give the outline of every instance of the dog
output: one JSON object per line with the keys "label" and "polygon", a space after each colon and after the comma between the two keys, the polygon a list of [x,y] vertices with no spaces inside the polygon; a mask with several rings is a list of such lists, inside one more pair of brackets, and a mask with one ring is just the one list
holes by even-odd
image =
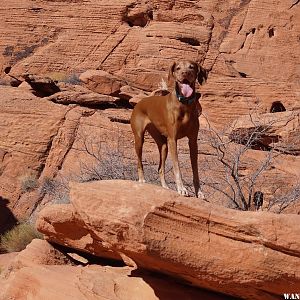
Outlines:
{"label": "dog", "polygon": [[142,161],[142,151],[145,131],[147,130],[157,144],[160,156],[159,167],[159,175],[161,184],[164,188],[168,188],[165,179],[165,162],[169,151],[170,151],[177,190],[180,195],[188,196],[188,192],[183,183],[178,161],[177,140],[188,136],[191,163],[193,175],[193,182],[196,196],[198,197],[200,188],[198,170],[198,147],[197,142],[199,127],[199,120],[198,118],[201,113],[201,107],[199,101],[201,94],[197,93],[195,88],[196,80],[202,85],[207,80],[207,71],[196,63],[188,60],[173,63],[169,72],[169,80],[173,81],[174,89],[169,94],[162,96],[152,96],[144,98],[136,104],[133,110],[130,121],[131,127],[134,135],[135,149],[138,160],[138,172],[139,182],[145,182]]}

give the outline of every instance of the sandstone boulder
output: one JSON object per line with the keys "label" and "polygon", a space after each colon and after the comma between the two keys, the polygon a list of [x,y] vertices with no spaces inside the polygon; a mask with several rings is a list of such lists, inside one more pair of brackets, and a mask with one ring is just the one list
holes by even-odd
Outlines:
{"label": "sandstone boulder", "polygon": [[135,88],[129,85],[125,85],[120,88],[120,95],[121,97],[129,100],[130,99],[136,96],[144,94],[143,95],[145,96],[150,93],[147,93],[147,92],[140,90],[142,89]]}
{"label": "sandstone boulder", "polygon": [[120,92],[120,88],[124,85],[126,84],[124,80],[123,83],[121,80],[110,74],[104,71],[100,70],[88,70],[80,75],[80,80],[85,83],[86,87],[90,89],[92,91],[96,92],[100,94],[111,95],[116,95]]}
{"label": "sandstone boulder", "polygon": [[141,276],[132,274],[128,268],[119,268],[103,267],[94,265],[85,267],[67,266],[48,266],[38,265],[31,267],[23,268],[11,275],[4,284],[0,293],[0,300],[14,299],[23,300],[31,299],[34,300],[51,300],[55,299],[60,300],[88,299],[93,300],[138,300],[142,299],[149,300],[157,300],[162,299],[166,300],[181,299],[231,300],[225,295],[220,295],[212,292],[204,291],[195,288],[183,286],[175,281],[157,278],[145,275]]}
{"label": "sandstone boulder", "polygon": [[103,95],[101,94],[88,92],[64,91],[65,92],[60,92],[48,97],[47,96],[47,100],[57,103],[66,105],[71,104],[78,104],[82,106],[95,107],[104,107],[107,105],[113,105],[119,100],[118,98],[107,95]]}
{"label": "sandstone boulder", "polygon": [[16,256],[18,254],[15,252],[12,253],[0,254],[0,267],[1,273],[8,267]]}
{"label": "sandstone boulder", "polygon": [[[204,298],[210,300],[228,299],[226,296],[182,285],[168,278],[153,276],[144,272],[139,272],[128,267],[118,267],[104,266],[95,264],[86,266],[76,265],[72,265],[66,256],[45,241],[39,240],[34,240],[26,249],[10,258],[10,262],[3,266],[1,254],[0,258],[1,273],[0,278],[0,300],[12,299],[25,300],[29,299],[36,300],[51,300],[55,299],[62,300],[86,299],[95,300],[133,300],[135,299],[156,300],[160,299],[171,300],[177,297],[181,299],[200,299]],[[7,255],[5,255],[6,260],[8,261]]]}
{"label": "sandstone boulder", "polygon": [[30,85],[32,89],[34,94],[39,97],[46,97],[54,94],[58,92],[60,92],[60,88],[57,85],[51,78],[40,76],[30,74],[26,74],[22,76],[26,82]]}
{"label": "sandstone boulder", "polygon": [[44,240],[38,239],[34,239],[24,250],[16,254],[15,259],[10,263],[10,268],[19,269],[26,267],[30,267],[36,265],[63,265],[72,264],[71,260],[62,253],[56,249],[50,244]]}
{"label": "sandstone boulder", "polygon": [[82,184],[77,183],[71,184],[71,204],[62,206],[56,205],[46,207],[40,214],[37,223],[38,230],[42,232],[48,240],[100,256],[113,257],[123,257],[127,264],[161,272],[168,274],[197,286],[248,299],[275,299],[288,290],[296,290],[300,283],[300,246],[299,215],[277,215],[269,213],[242,212],[226,209],[208,204],[196,198],[185,198],[172,191],[149,185],[126,181],[101,181]]}

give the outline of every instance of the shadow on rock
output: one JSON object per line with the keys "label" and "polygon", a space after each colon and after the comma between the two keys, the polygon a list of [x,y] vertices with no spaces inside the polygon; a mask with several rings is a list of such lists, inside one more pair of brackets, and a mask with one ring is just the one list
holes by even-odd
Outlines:
{"label": "shadow on rock", "polygon": [[181,280],[176,280],[176,279],[163,274],[137,269],[131,273],[131,277],[139,277],[143,279],[153,290],[158,299],[162,300],[185,299],[194,299],[217,300],[236,300],[241,298],[236,298],[222,294],[207,290],[198,288],[188,285],[188,283]]}
{"label": "shadow on rock", "polygon": [[17,220],[14,215],[8,207],[9,200],[2,198],[0,195],[0,235],[1,235],[12,228],[17,224]]}

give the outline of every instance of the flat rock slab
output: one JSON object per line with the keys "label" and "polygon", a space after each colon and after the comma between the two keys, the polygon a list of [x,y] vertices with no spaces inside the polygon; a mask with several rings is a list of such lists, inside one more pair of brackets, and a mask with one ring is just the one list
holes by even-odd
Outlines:
{"label": "flat rock slab", "polygon": [[[86,266],[79,265],[75,265],[68,260],[66,256],[44,240],[34,240],[27,247],[27,248],[19,253],[13,253],[13,257],[10,255],[0,255],[0,264],[1,268],[0,283],[0,300],[14,299],[19,300],[26,300],[30,299],[35,300],[78,300],[84,299],[95,300],[138,300],[142,299],[147,300],[155,300],[162,299],[166,300],[181,299],[230,300],[233,298],[211,292],[183,285],[167,277],[159,277],[146,272],[138,272],[126,266],[120,267],[103,266],[95,264]],[[2,269],[3,266],[1,258],[5,257],[9,262],[6,267]]]}
{"label": "flat rock slab", "polygon": [[86,183],[71,183],[71,204],[49,206],[42,210],[37,221],[37,227],[48,240],[97,255],[113,258],[123,258],[127,264],[161,272],[182,279],[191,284],[235,296],[251,299],[274,299],[287,291],[300,290],[300,231],[299,227],[300,215],[279,215],[262,212],[242,212],[211,205],[196,198],[184,198],[174,192],[156,186],[128,181],[112,180]]}

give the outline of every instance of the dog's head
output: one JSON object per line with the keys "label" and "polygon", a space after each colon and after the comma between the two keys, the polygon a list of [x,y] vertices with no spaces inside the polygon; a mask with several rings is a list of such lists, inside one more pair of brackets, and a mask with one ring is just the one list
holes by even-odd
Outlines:
{"label": "dog's head", "polygon": [[196,79],[202,85],[207,78],[207,71],[196,63],[192,61],[181,61],[173,63],[170,69],[169,76],[169,82],[175,81],[175,88],[185,97],[190,97],[194,93],[195,89],[195,85]]}

